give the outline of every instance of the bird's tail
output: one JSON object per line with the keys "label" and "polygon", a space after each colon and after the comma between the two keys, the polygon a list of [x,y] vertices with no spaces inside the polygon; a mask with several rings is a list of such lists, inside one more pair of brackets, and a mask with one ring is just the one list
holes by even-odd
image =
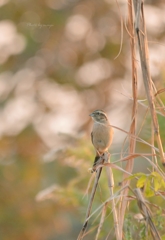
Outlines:
{"label": "bird's tail", "polygon": [[100,158],[100,156],[98,155],[96,155],[94,160],[93,167],[94,169],[96,167],[97,163]]}

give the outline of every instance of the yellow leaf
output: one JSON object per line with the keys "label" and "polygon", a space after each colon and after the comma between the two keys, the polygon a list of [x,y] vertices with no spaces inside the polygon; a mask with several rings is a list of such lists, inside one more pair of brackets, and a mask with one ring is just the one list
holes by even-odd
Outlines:
{"label": "yellow leaf", "polygon": [[160,179],[154,178],[154,190],[157,191],[161,188],[161,183]]}
{"label": "yellow leaf", "polygon": [[142,188],[145,184],[147,176],[146,175],[142,175],[138,180],[137,182],[137,186],[138,188]]}
{"label": "yellow leaf", "polygon": [[154,192],[151,188],[151,182],[148,180],[147,179],[145,186],[145,193],[146,197],[150,197],[154,196]]}

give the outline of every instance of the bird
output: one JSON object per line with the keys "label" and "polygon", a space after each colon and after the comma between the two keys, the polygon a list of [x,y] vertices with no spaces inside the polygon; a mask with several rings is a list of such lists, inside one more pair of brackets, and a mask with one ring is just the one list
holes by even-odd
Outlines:
{"label": "bird", "polygon": [[111,126],[106,113],[102,110],[94,110],[89,116],[92,118],[93,122],[93,128],[91,134],[91,140],[94,147],[96,151],[96,154],[95,159],[93,165],[93,171],[95,171],[96,166],[99,159],[105,152],[107,152],[112,142],[113,138],[113,130]]}

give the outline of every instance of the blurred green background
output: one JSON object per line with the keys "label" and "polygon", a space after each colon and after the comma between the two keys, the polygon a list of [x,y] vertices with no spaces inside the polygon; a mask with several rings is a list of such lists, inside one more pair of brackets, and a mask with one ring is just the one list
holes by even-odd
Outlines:
{"label": "blurred green background", "polygon": [[[108,114],[111,124],[128,131],[131,123],[131,109],[132,105],[131,94],[131,61],[129,36],[125,28],[122,37],[120,17],[122,17],[125,26],[127,22],[127,1],[119,0],[120,11],[115,1],[105,0],[35,0],[0,0],[0,140],[0,240],[60,240],[71,240],[76,239],[83,222],[88,201],[88,196],[83,198],[91,175],[87,170],[92,166],[94,150],[90,141],[91,121],[88,114],[95,109],[104,109]],[[165,68],[165,19],[164,15],[165,5],[164,1],[157,1],[147,0],[145,4],[145,13],[149,44],[151,75],[158,90],[164,87]],[[119,159],[123,142],[126,135],[115,129],[115,135],[111,150],[113,160]],[[94,209],[108,197],[106,179],[103,174],[94,205]],[[140,136],[149,142],[151,137],[150,118],[148,115]],[[146,99],[141,76],[141,72],[139,58],[137,62],[139,76],[138,83],[139,99]],[[143,159],[135,160],[135,171],[146,171],[147,165]],[[141,125],[147,109],[139,104],[138,117],[138,130]],[[109,228],[109,219],[103,229],[103,240],[111,230],[110,236],[113,237],[113,227]],[[159,117],[163,144],[165,143],[165,135],[163,130],[165,126],[164,118]],[[136,150],[140,152],[150,152],[149,148],[139,143]],[[116,170],[116,187],[122,178],[122,174]],[[160,96],[163,103],[165,100],[164,92]],[[98,223],[98,217],[92,224]],[[93,239],[90,234],[86,239]]]}

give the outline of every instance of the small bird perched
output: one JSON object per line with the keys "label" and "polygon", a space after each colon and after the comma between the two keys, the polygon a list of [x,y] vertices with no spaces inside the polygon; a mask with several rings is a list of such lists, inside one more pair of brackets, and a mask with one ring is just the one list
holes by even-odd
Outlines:
{"label": "small bird perched", "polygon": [[101,156],[106,152],[107,152],[112,142],[113,136],[113,131],[112,127],[111,127],[107,116],[105,112],[101,110],[95,110],[95,111],[90,114],[90,115],[94,122],[92,131],[91,136],[91,140],[96,150],[96,155],[93,166],[93,170],[94,170],[98,160],[99,160],[100,156]]}

